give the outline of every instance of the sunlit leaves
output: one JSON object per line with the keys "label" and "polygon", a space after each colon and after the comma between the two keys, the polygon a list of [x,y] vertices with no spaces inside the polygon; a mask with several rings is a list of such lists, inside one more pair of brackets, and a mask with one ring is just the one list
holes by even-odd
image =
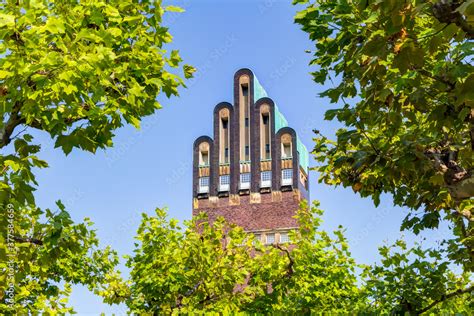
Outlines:
{"label": "sunlit leaves", "polygon": [[383,314],[398,313],[403,314],[407,313],[416,315],[426,311],[436,314],[451,314],[456,313],[469,314],[473,303],[469,288],[473,286],[468,272],[458,275],[453,272],[449,263],[444,257],[445,249],[423,249],[419,244],[409,249],[404,241],[398,240],[394,245],[379,247],[379,253],[382,258],[381,263],[366,268],[363,274],[366,294],[371,303],[369,309],[372,313]]}
{"label": "sunlit leaves", "polygon": [[[316,169],[321,172],[320,182],[350,187],[363,197],[371,197],[377,206],[382,193],[391,193],[395,204],[415,210],[423,210],[427,213],[415,213],[401,227],[418,232],[424,228],[436,228],[444,210],[448,219],[458,218],[454,214],[462,214],[463,221],[455,220],[455,225],[467,226],[458,238],[465,241],[466,248],[474,248],[471,241],[473,220],[472,213],[459,213],[459,204],[474,197],[473,167],[474,108],[473,104],[474,78],[472,35],[463,20],[472,27],[473,16],[470,2],[453,2],[451,7],[443,7],[448,1],[293,1],[305,4],[306,8],[297,13],[295,20],[315,43],[312,62],[314,82],[334,85],[319,95],[338,105],[326,112],[325,119],[340,121],[345,127],[336,133],[337,142],[331,143],[323,135],[316,135],[316,145],[313,153],[319,164]],[[444,14],[452,19],[450,24],[438,19],[433,12],[435,5],[444,8]],[[456,17],[458,11],[463,14],[461,22]],[[474,265],[471,253],[471,270]]]}
{"label": "sunlit leaves", "polygon": [[128,282],[116,281],[104,291],[107,301],[118,303],[125,302],[129,308],[129,312],[139,314],[230,313],[272,314],[335,313],[390,314],[400,312],[410,312],[417,314],[422,311],[441,313],[468,312],[472,304],[469,294],[470,284],[470,273],[455,274],[446,260],[444,249],[423,249],[420,245],[410,248],[403,240],[399,240],[392,246],[380,246],[381,263],[370,266],[359,266],[351,257],[342,226],[330,234],[321,229],[322,211],[316,202],[310,210],[304,202],[296,216],[300,227],[290,232],[291,244],[285,243],[267,245],[255,240],[253,234],[247,234],[241,228],[231,225],[220,218],[213,223],[209,223],[204,213],[180,226],[176,220],[167,218],[166,210],[159,209],[152,215],[144,214],[136,239],[134,254],[129,257],[127,265],[131,268],[131,278]]}
{"label": "sunlit leaves", "polygon": [[[53,210],[39,208],[35,203],[34,192],[38,185],[34,173],[37,168],[47,168],[47,163],[40,159],[40,147],[25,130],[32,128],[45,132],[55,141],[55,145],[67,155],[75,148],[95,153],[98,148],[111,147],[115,130],[126,124],[131,124],[138,128],[143,117],[153,115],[165,98],[178,95],[178,89],[185,86],[182,77],[191,78],[194,68],[183,64],[178,51],[167,52],[164,46],[173,38],[161,23],[164,10],[157,1],[3,1],[0,5],[0,139],[0,203],[2,207],[0,243],[0,314],[62,314],[74,312],[67,303],[71,284],[82,284],[103,296],[108,303],[115,303],[117,299],[109,296],[105,283],[121,296],[128,296],[128,288],[114,269],[118,263],[116,254],[109,248],[101,249],[95,233],[88,218],[79,224],[73,222],[63,203],[58,202]],[[12,205],[14,212],[14,241],[7,240],[18,249],[14,259],[15,281],[15,306],[7,306],[4,295],[8,285],[6,260],[7,226],[6,205]],[[179,12],[177,7],[168,7],[166,11]]]}
{"label": "sunlit leaves", "polygon": [[310,211],[304,203],[298,215],[300,229],[290,233],[291,244],[265,245],[254,240],[254,236],[246,234],[242,229],[226,223],[222,218],[211,224],[207,222],[205,215],[198,216],[181,227],[173,220],[167,220],[165,211],[157,208],[155,216],[144,215],[138,232],[136,248],[127,265],[131,268],[131,297],[120,299],[120,295],[114,293],[113,289],[108,290],[109,296],[126,302],[132,313],[172,313],[233,312],[244,311],[252,313],[300,313],[305,311],[332,312],[355,310],[360,307],[359,294],[354,273],[355,263],[348,251],[348,246],[341,229],[336,230],[333,237],[320,229],[322,211],[315,206]]}
{"label": "sunlit leaves", "polygon": [[[177,50],[167,54],[162,45],[171,41],[171,36],[166,28],[160,24],[164,11],[153,1],[141,1],[137,3],[118,1],[99,1],[75,3],[53,2],[26,2],[20,11],[14,1],[7,1],[1,8],[0,40],[9,53],[0,58],[0,85],[6,89],[0,103],[18,103],[23,117],[28,125],[44,130],[57,140],[56,145],[68,153],[75,147],[90,151],[111,146],[113,131],[125,122],[138,126],[137,122],[143,117],[153,114],[157,108],[154,103],[164,93],[168,97],[178,94],[178,88],[185,84],[175,72],[171,74],[170,69],[180,69],[182,61]],[[186,79],[192,77],[193,67],[185,65],[182,73]],[[96,131],[83,136],[77,131],[86,126]],[[175,7],[168,7],[166,11],[180,11]],[[3,113],[5,121],[8,110]],[[127,117],[119,115],[127,112]],[[76,121],[84,124],[74,125]]]}

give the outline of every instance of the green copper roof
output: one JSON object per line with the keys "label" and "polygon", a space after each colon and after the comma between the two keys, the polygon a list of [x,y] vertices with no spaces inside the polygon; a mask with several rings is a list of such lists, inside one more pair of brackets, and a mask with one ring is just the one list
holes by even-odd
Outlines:
{"label": "green copper roof", "polygon": [[261,98],[266,97],[268,96],[265,90],[261,85],[258,80],[256,76],[254,74],[254,102],[255,102]]}
{"label": "green copper roof", "polygon": [[297,142],[297,150],[299,154],[300,161],[300,165],[306,173],[308,173],[309,161],[309,154],[307,149],[305,146],[298,137]]}
{"label": "green copper roof", "polygon": [[289,126],[288,125],[288,123],[286,119],[282,113],[279,110],[278,106],[275,103],[275,133],[279,131],[281,128]]}
{"label": "green copper roof", "polygon": [[[297,149],[299,156],[299,163],[302,168],[308,173],[309,161],[309,154],[307,149],[304,145],[297,136]],[[279,110],[278,106],[275,103],[275,134],[282,128],[288,126],[288,122],[284,116]],[[257,102],[260,98],[267,97],[268,95],[264,88],[263,88],[255,75],[254,76],[254,102]]]}

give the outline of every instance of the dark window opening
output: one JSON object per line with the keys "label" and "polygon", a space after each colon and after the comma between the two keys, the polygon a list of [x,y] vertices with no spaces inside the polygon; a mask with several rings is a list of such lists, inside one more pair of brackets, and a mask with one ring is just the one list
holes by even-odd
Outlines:
{"label": "dark window opening", "polygon": [[283,158],[290,158],[292,155],[291,151],[291,147],[290,144],[283,144],[283,152],[282,154]]}
{"label": "dark window opening", "polygon": [[242,87],[242,93],[244,97],[248,96],[248,85],[244,85],[240,86]]}
{"label": "dark window opening", "polygon": [[249,127],[249,118],[245,118],[245,127]]}
{"label": "dark window opening", "polygon": [[227,119],[223,119],[222,122],[223,129],[227,129],[228,127],[228,120]]}
{"label": "dark window opening", "polygon": [[270,144],[265,144],[265,151],[268,155],[270,152]]}
{"label": "dark window opening", "polygon": [[263,122],[264,125],[268,125],[269,120],[269,116],[268,115],[264,115],[262,116]]}
{"label": "dark window opening", "polygon": [[209,156],[208,152],[201,152],[201,165],[209,165]]}
{"label": "dark window opening", "polygon": [[245,155],[248,156],[249,154],[249,146],[247,146],[249,145],[245,146]]}
{"label": "dark window opening", "polygon": [[225,148],[225,155],[226,163],[228,161],[229,153],[229,148]]}

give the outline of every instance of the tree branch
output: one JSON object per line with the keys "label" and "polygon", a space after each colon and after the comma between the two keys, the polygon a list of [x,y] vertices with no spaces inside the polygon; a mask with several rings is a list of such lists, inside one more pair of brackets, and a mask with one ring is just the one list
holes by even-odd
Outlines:
{"label": "tree branch", "polygon": [[176,308],[180,308],[183,307],[182,302],[183,298],[188,297],[195,293],[196,291],[203,282],[200,279],[200,281],[184,294],[182,296],[181,294],[179,295],[178,296],[176,304],[172,309]]}
{"label": "tree branch", "polygon": [[34,238],[25,237],[13,236],[13,240],[20,243],[30,243],[38,245],[43,245],[43,241],[38,239]]}
{"label": "tree branch", "polygon": [[421,314],[426,312],[438,304],[443,302],[453,297],[467,293],[474,291],[474,285],[471,286],[465,289],[459,289],[455,291],[445,295],[441,298],[437,300],[434,301],[430,304],[424,308],[416,312],[416,314]]}
{"label": "tree branch", "polygon": [[0,148],[2,148],[8,145],[11,141],[11,136],[17,126],[23,123],[20,115],[19,112],[21,108],[22,104],[19,102],[15,102],[15,103],[10,114],[10,116],[3,129],[1,132],[0,137]]}
{"label": "tree branch", "polygon": [[454,90],[455,88],[455,83],[453,83],[446,79],[439,76],[433,75],[428,71],[424,69],[420,68],[417,68],[413,67],[412,69],[423,75],[432,79],[436,81],[438,81],[450,87],[448,91]]}
{"label": "tree branch", "polygon": [[294,271],[293,267],[294,265],[294,261],[289,252],[288,249],[282,247],[278,244],[272,246],[284,252],[289,260],[289,263],[287,269],[286,277],[289,278],[293,275]]}
{"label": "tree branch", "polygon": [[[42,130],[43,128],[40,121],[36,120],[31,122],[27,124],[25,119],[20,115],[21,106],[21,102],[16,102],[10,114],[10,116],[3,129],[0,133],[0,149],[6,146],[15,138],[12,135],[16,127],[20,125],[24,124],[30,127]],[[65,118],[63,122],[67,125],[70,125],[76,122],[87,119],[87,115],[82,116],[69,118]],[[82,105],[87,112],[89,110],[89,106],[83,103]]]}
{"label": "tree branch", "polygon": [[460,12],[456,11],[462,3],[461,1],[445,0],[440,0],[433,4],[432,8],[433,16],[437,19],[442,23],[446,23],[448,24],[453,23],[465,32],[468,38],[474,39],[474,26],[468,23],[468,22]]}

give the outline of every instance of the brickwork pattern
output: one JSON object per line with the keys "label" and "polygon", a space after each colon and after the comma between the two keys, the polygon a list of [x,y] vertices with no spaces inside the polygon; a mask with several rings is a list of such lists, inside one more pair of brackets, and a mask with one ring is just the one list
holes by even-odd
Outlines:
{"label": "brickwork pattern", "polygon": [[193,216],[203,212],[207,213],[211,222],[221,216],[231,223],[241,226],[247,231],[270,230],[276,230],[297,227],[297,221],[293,218],[297,211],[299,206],[299,193],[291,191],[289,192],[281,192],[281,196],[278,194],[260,194],[260,203],[251,203],[251,195],[237,196],[240,201],[239,205],[235,205],[235,196],[217,199],[217,202],[207,199],[198,200],[198,207],[193,209]]}

